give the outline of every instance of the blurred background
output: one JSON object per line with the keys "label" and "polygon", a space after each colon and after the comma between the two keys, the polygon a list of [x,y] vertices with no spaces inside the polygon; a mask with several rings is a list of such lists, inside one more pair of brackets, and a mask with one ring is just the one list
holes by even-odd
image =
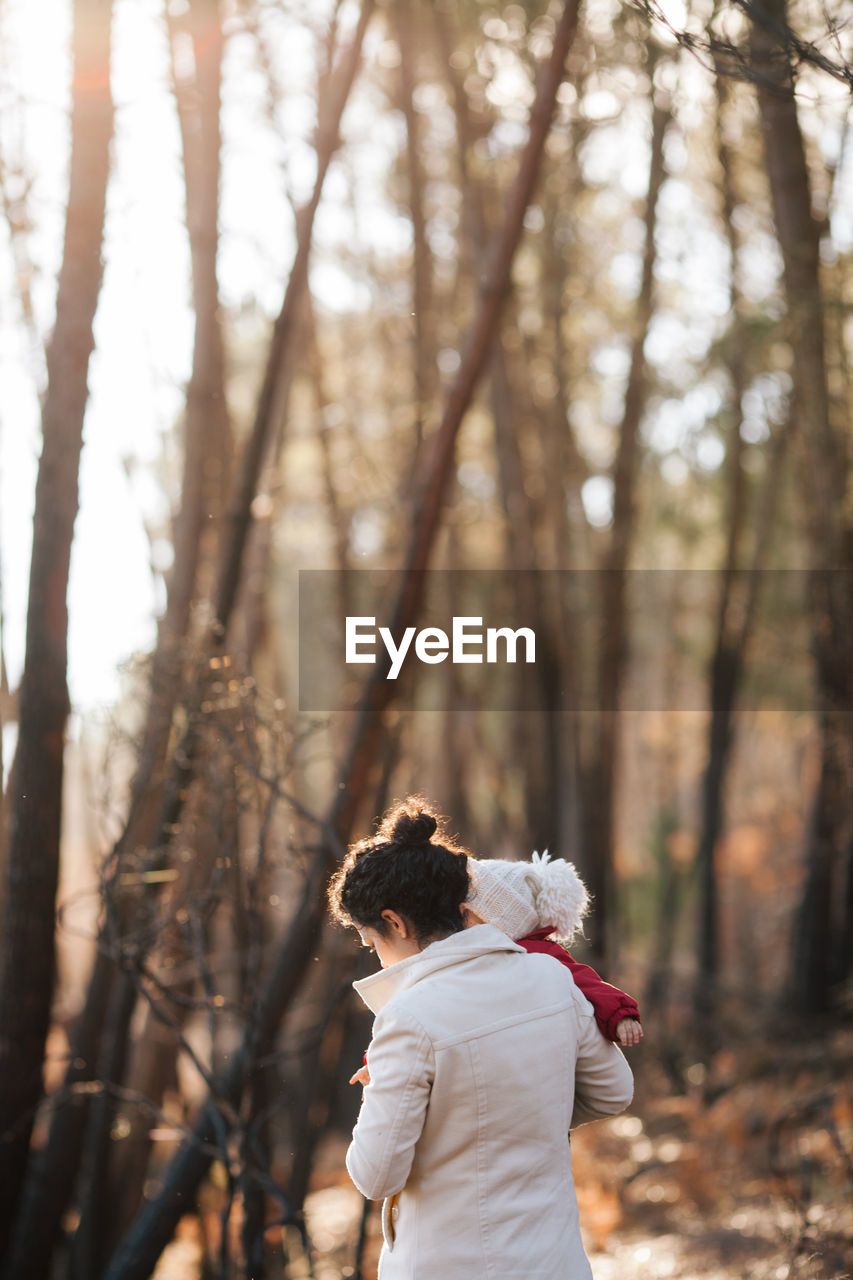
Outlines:
{"label": "blurred background", "polygon": [[[349,1085],[371,1031],[349,984],[375,963],[325,920],[324,889],[336,861],[397,796],[425,793],[474,855],[523,859],[544,848],[575,863],[595,898],[578,956],[639,998],[646,1040],[629,1054],[638,1088],[631,1112],[572,1138],[582,1221],[595,1275],[841,1279],[853,1269],[853,518],[849,490],[853,339],[853,174],[850,13],[832,0],[648,0],[524,0],[4,0],[0,10],[0,813],[3,926],[0,942],[0,1274],[4,1278],[374,1277],[379,1229],[342,1164],[360,1093]],[[466,612],[459,571],[500,572],[515,617],[536,628],[538,661],[516,700],[501,704],[450,663],[388,683],[377,668],[357,668],[348,710],[300,710],[299,571],[327,570],[312,616],[348,611],[374,577],[386,584],[392,630],[425,625],[426,568],[449,614]]]}

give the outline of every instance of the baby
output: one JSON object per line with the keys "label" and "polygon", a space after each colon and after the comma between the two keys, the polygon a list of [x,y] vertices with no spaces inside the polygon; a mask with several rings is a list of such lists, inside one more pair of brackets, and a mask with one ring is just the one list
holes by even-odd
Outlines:
{"label": "baby", "polygon": [[[591,1003],[598,1026],[605,1038],[627,1047],[638,1044],[643,1035],[637,1002],[630,996],[603,980],[592,967],[576,962],[554,935],[569,942],[579,930],[590,903],[588,892],[572,864],[559,859],[553,861],[546,850],[541,856],[535,851],[530,862],[467,858],[471,889],[463,910],[466,926],[486,923],[497,927],[529,952],[539,952],[551,955],[570,970],[577,987]],[[369,1084],[369,1075],[366,1065],[351,1077],[350,1083]]]}
{"label": "baby", "polygon": [[625,1046],[636,1045],[643,1035],[637,1003],[633,998],[605,981],[590,966],[578,963],[552,935],[569,942],[579,930],[590,903],[588,892],[572,864],[559,859],[553,861],[546,850],[542,855],[534,853],[531,862],[468,859],[471,890],[465,908],[468,924],[489,923],[497,927],[530,952],[542,952],[553,956],[569,968],[578,988],[592,1004],[597,1022],[605,1038]]}

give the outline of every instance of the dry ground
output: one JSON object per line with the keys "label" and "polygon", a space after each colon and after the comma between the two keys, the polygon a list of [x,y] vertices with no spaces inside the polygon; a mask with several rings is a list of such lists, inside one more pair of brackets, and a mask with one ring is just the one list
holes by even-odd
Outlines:
{"label": "dry ground", "polygon": [[[573,1161],[585,1239],[596,1280],[853,1280],[853,1030],[843,1028],[822,1040],[779,1043],[766,1038],[717,1055],[708,1071],[690,1070],[685,1092],[678,1093],[644,1047],[631,1059],[637,1075],[637,1096],[628,1115],[582,1128],[572,1135]],[[336,1184],[315,1190],[308,1208],[317,1251],[317,1280],[340,1280],[352,1265],[360,1199],[333,1168],[344,1143],[325,1152],[327,1175]],[[374,1277],[378,1227],[372,1215],[364,1280]]]}
{"label": "dry ground", "polygon": [[[680,1078],[664,1072],[649,1043],[631,1053],[638,1089],[629,1114],[578,1129],[572,1136],[573,1163],[583,1230],[595,1280],[853,1280],[853,1028],[822,1037],[756,1039],[713,1057],[709,1070],[689,1065]],[[343,1162],[347,1138],[341,1135],[324,1143],[306,1210],[313,1255],[309,1263],[295,1232],[270,1231],[268,1280],[352,1280],[363,1201],[349,1183]],[[202,1273],[199,1219],[188,1218],[156,1271],[156,1280],[193,1280]],[[362,1280],[375,1280],[379,1243],[378,1211],[369,1213]]]}

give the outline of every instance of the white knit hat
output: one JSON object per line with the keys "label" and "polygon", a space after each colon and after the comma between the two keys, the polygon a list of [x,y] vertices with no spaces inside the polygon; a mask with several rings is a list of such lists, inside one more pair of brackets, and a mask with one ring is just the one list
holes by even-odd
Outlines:
{"label": "white knit hat", "polygon": [[589,895],[574,866],[562,859],[552,860],[546,850],[541,856],[535,851],[530,862],[499,860],[482,860],[469,857],[468,866],[471,889],[466,905],[485,921],[496,926],[513,939],[520,938],[535,930],[549,928],[560,937],[571,938],[578,929],[589,906]]}

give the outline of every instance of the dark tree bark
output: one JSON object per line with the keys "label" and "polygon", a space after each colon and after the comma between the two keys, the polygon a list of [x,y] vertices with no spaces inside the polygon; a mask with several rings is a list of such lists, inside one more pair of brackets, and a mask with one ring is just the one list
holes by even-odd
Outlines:
{"label": "dark tree bark", "polygon": [[727,539],[718,606],[715,648],[710,671],[711,723],[709,733],[708,758],[703,781],[701,818],[697,860],[699,870],[698,1001],[705,1017],[712,1007],[718,962],[717,935],[718,899],[716,865],[716,852],[722,820],[722,797],[731,737],[731,722],[746,636],[742,627],[731,621],[736,605],[736,574],[746,516],[746,477],[742,466],[741,403],[747,383],[746,352],[742,297],[738,282],[739,243],[733,217],[736,201],[733,170],[734,158],[725,140],[725,112],[729,85],[719,68],[716,80],[717,103],[716,124],[717,152],[721,183],[721,214],[728,241],[731,277],[729,295],[732,320],[727,367],[730,379],[729,408],[730,424],[726,449],[726,519]]}
{"label": "dark tree bark", "polygon": [[[529,619],[536,629],[539,646],[537,668],[529,677],[529,707],[517,712],[512,730],[513,741],[521,745],[520,757],[524,762],[528,829],[525,836],[538,848],[555,847],[562,824],[560,820],[564,760],[560,687],[566,668],[556,660],[558,624],[547,608],[546,594],[535,570],[541,566],[536,539],[537,522],[536,503],[528,491],[520,441],[521,423],[531,415],[519,412],[523,396],[511,380],[509,355],[499,326],[494,338],[489,363],[491,405],[507,550],[507,564],[520,571],[515,577],[519,616]],[[434,16],[440,51],[454,102],[461,192],[467,227],[468,255],[479,277],[488,269],[485,253],[489,240],[485,192],[471,171],[470,158],[477,132],[464,82],[452,64],[453,35],[448,16],[437,9]]]}
{"label": "dark tree bark", "polygon": [[[700,832],[696,858],[699,875],[699,901],[697,987],[694,1007],[706,1033],[713,1031],[712,1018],[715,1007],[719,963],[718,938],[718,894],[716,851],[723,822],[723,795],[732,738],[733,717],[762,579],[762,574],[790,432],[790,418],[772,442],[755,535],[750,567],[738,573],[735,566],[736,535],[731,528],[726,563],[723,572],[717,622],[715,647],[711,662],[709,683],[711,711],[707,762],[702,782]],[[732,476],[733,502],[737,501],[738,481]],[[707,1051],[714,1047],[710,1034],[704,1036]],[[735,415],[738,432],[740,415]],[[730,458],[730,470],[736,465]]]}
{"label": "dark tree bark", "polygon": [[[165,1173],[161,1193],[146,1206],[116,1252],[107,1271],[108,1280],[145,1280],[193,1197],[210,1163],[209,1145],[216,1140],[217,1103],[236,1108],[250,1077],[258,1054],[265,1051],[301,983],[304,971],[320,932],[329,867],[342,852],[366,796],[382,730],[382,712],[388,706],[394,687],[378,664],[364,695],[324,831],[324,845],[308,868],[304,892],[288,934],[274,956],[248,1032],[216,1097],[208,1100],[195,1127],[193,1139],[184,1144]],[[530,133],[483,290],[481,300],[457,378],[449,396],[424,485],[418,497],[406,562],[405,579],[390,628],[395,636],[417,615],[426,567],[439,524],[442,502],[452,465],[455,439],[484,367],[509,282],[513,258],[521,233],[524,214],[536,181],[567,53],[577,27],[578,5],[569,0],[557,25],[552,53],[545,67],[531,114]]]}
{"label": "dark tree bark", "polygon": [[853,534],[845,504],[850,462],[845,441],[833,428],[826,365],[824,310],[820,272],[821,224],[812,213],[810,177],[794,92],[794,77],[784,39],[787,28],[787,0],[769,0],[760,18],[753,21],[751,45],[774,218],[783,260],[787,317],[793,360],[796,424],[804,457],[804,498],[811,540],[813,634],[822,739],[822,768],[806,856],[806,883],[792,959],[794,996],[802,1010],[827,1008],[833,982],[842,980],[849,949],[844,940],[852,924],[838,904],[851,901],[849,887],[844,882],[850,870],[853,836],[850,798],[853,775]]}
{"label": "dark tree bark", "polygon": [[[234,607],[247,536],[251,525],[251,506],[274,423],[278,391],[307,278],[307,266],[313,222],[331,158],[338,145],[340,120],[357,70],[364,33],[374,0],[366,0],[362,15],[322,114],[317,137],[318,169],[313,196],[297,220],[297,251],[281,311],[275,326],[258,406],[231,507],[214,597],[216,619],[208,645],[215,651],[222,647]],[[198,730],[196,718],[189,707],[190,728],[165,769],[163,753],[169,740],[174,706],[160,706],[154,689],[143,753],[133,783],[128,821],[113,853],[114,865],[126,850],[148,849],[149,869],[160,865],[180,815],[193,772]],[[16,1234],[14,1276],[41,1275],[34,1253],[52,1247],[77,1168],[85,1123],[85,1109],[79,1105],[57,1107],[48,1143],[32,1179],[25,1218]],[[116,967],[108,939],[102,939],[83,1010],[75,1030],[66,1087],[73,1090],[75,1085],[92,1078],[98,1053],[98,1044]],[[135,908],[136,900],[122,894],[114,905],[110,927],[120,933],[125,913]],[[132,1004],[119,993],[114,999],[126,1015]],[[198,681],[193,705],[202,701],[204,679]],[[71,1094],[77,1104],[87,1095]]]}
{"label": "dark tree bark", "polygon": [[639,427],[646,400],[647,374],[644,347],[653,312],[653,286],[656,255],[655,240],[658,196],[665,177],[664,141],[671,114],[670,103],[653,104],[650,170],[645,213],[645,242],[641,284],[635,312],[629,373],[613,476],[613,520],[609,546],[599,570],[601,604],[599,650],[597,669],[597,724],[593,749],[585,767],[583,828],[584,832],[586,877],[596,908],[588,926],[591,951],[600,959],[607,954],[612,937],[613,851],[614,803],[619,721],[619,702],[627,656],[626,590],[629,555],[635,524],[635,495],[640,449]]}
{"label": "dark tree bark", "polygon": [[[230,433],[225,386],[224,348],[220,317],[217,266],[220,160],[220,82],[223,41],[219,0],[192,0],[184,22],[193,41],[195,74],[191,84],[172,72],[182,143],[195,329],[191,374],[186,401],[181,502],[173,523],[174,559],[168,586],[167,606],[160,627],[152,677],[152,700],[162,712],[149,723],[160,727],[153,753],[162,759],[174,708],[180,696],[183,662],[181,647],[186,641],[204,531],[217,531],[230,452]],[[71,1255],[70,1280],[91,1280],[101,1272],[113,1224],[108,1219],[107,1179],[111,1148],[110,1132],[115,1112],[114,1094],[104,1089],[90,1104],[84,1161],[85,1189]],[[97,1074],[100,1081],[117,1087],[123,1083],[128,1051],[127,1034],[138,993],[130,974],[119,974],[114,991]],[[170,34],[174,41],[180,20],[169,18]]]}
{"label": "dark tree bark", "polygon": [[6,776],[3,743],[3,730],[5,725],[13,719],[17,722],[17,711],[11,716],[12,703],[5,656],[5,620],[2,571],[0,571],[0,855],[0,902],[0,916],[1,918],[5,899],[6,862],[5,857],[6,846],[5,795],[4,780]]}
{"label": "dark tree bark", "polygon": [[805,882],[795,921],[789,987],[794,1006],[802,1015],[826,1014],[833,1006],[833,987],[846,979],[845,960],[849,963],[850,893],[849,879],[853,838],[851,831],[851,774],[849,744],[835,717],[824,714],[819,719],[820,749],[820,773],[807,833]]}
{"label": "dark tree bark", "polygon": [[528,825],[528,837],[535,849],[554,848],[558,815],[557,801],[559,752],[555,750],[554,716],[559,715],[559,700],[544,687],[546,674],[552,669],[547,657],[551,639],[543,607],[539,561],[534,535],[533,505],[525,483],[524,466],[519,444],[520,400],[509,380],[507,355],[500,332],[495,339],[490,362],[491,402],[500,491],[504,510],[508,553],[505,563],[517,572],[513,576],[519,617],[526,619],[537,634],[537,663],[532,672],[522,670],[520,678],[529,691],[530,704],[516,711],[511,735],[519,745],[525,778],[525,809]]}
{"label": "dark tree bark", "polygon": [[67,650],[67,586],[73,530],[78,506],[78,471],[88,390],[88,362],[94,346],[93,325],[103,274],[101,255],[113,114],[109,77],[111,0],[77,0],[73,12],[73,71],[70,174],[63,257],[58,283],[55,326],[47,352],[47,386],[42,413],[43,448],[38,470],[27,620],[26,654],[20,689],[19,737],[9,796],[9,839],[0,996],[0,1127],[3,1173],[0,1194],[0,1257],[6,1253],[26,1167],[34,1111],[42,1092],[42,1062],[54,984],[55,898],[58,878],[62,799],[64,735],[69,706],[66,676]]}
{"label": "dark tree bark", "polygon": [[[174,523],[174,566],[169,579],[166,611],[159,625],[157,647],[153,658],[149,707],[126,827],[114,854],[149,844],[162,801],[163,771],[176,703],[181,697],[183,656],[181,650],[187,634],[203,531],[218,518],[227,470],[230,436],[224,382],[224,359],[216,273],[219,167],[219,71],[223,45],[215,0],[195,0],[189,16],[196,56],[196,84],[175,84],[185,163],[187,213],[196,327],[191,378],[187,394],[182,502]],[[12,1263],[23,1274],[42,1274],[56,1242],[60,1217],[70,1195],[91,1098],[84,1093],[70,1104],[57,1107],[46,1146],[38,1154],[22,1208]],[[106,1237],[97,1220],[104,1207],[102,1188],[113,1104],[108,1093],[97,1097],[91,1118],[97,1129],[88,1139],[88,1193],[75,1246],[78,1271],[92,1276],[98,1271],[92,1253]],[[97,1044],[114,976],[111,959],[99,952],[84,1011],[72,1033],[72,1051],[64,1088],[73,1094],[74,1086],[94,1075]],[[115,991],[106,1054],[99,1063],[99,1074],[112,1083],[119,1083],[125,1055],[124,1044],[112,1042],[133,1012],[136,991],[127,975],[121,975]]]}
{"label": "dark tree bark", "polygon": [[793,355],[797,421],[805,447],[807,498],[816,567],[840,567],[843,524],[839,518],[844,495],[847,464],[845,453],[832,428],[826,372],[823,298],[819,271],[821,225],[813,215],[811,204],[811,183],[794,94],[794,80],[785,49],[774,27],[783,32],[787,21],[786,0],[769,0],[765,10],[770,23],[753,26],[752,55],[756,75],[766,162],[776,229],[783,258],[789,332]]}
{"label": "dark tree bark", "polygon": [[195,76],[190,82],[178,75],[173,59],[173,84],[181,135],[195,328],[191,376],[187,391],[184,432],[185,439],[181,504],[174,521],[175,565],[170,581],[165,626],[172,644],[186,635],[192,599],[210,586],[196,583],[200,552],[209,565],[214,561],[215,545],[204,547],[206,528],[219,535],[232,452],[231,430],[226,393],[224,340],[222,329],[217,268],[219,237],[219,196],[221,161],[220,95],[223,36],[220,0],[191,0],[184,18],[167,17],[173,51],[176,34],[186,30],[193,42]]}
{"label": "dark tree bark", "polygon": [[[490,255],[488,268],[483,278],[478,308],[465,346],[459,371],[449,392],[439,430],[433,440],[429,465],[418,495],[405,564],[406,574],[389,628],[397,638],[416,615],[421,602],[423,579],[440,519],[446,487],[453,463],[456,437],[491,350],[506,293],[510,285],[512,264],[523,226],[523,219],[534,189],[566,57],[576,30],[579,6],[571,0],[563,9],[555,34],[551,55],[544,68],[531,113],[529,135],[516,180],[508,198],[504,223]],[[392,694],[382,666],[377,663],[361,704],[344,773],[349,783],[341,789],[332,817],[335,829],[348,832],[360,798],[365,794],[365,781],[376,755],[376,747],[381,731],[381,714]]]}

